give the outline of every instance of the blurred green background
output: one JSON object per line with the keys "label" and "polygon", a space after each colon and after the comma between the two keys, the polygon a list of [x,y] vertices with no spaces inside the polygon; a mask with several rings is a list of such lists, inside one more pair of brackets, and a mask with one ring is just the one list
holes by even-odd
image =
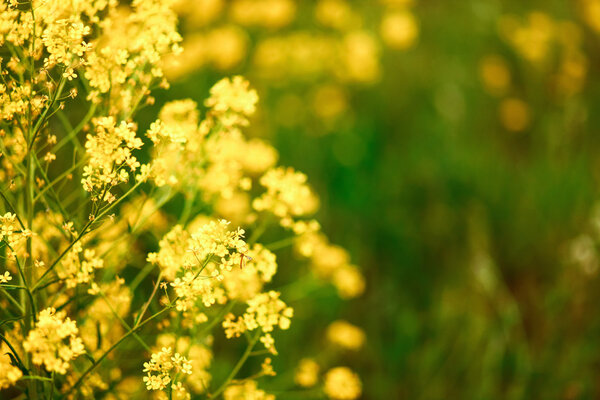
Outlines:
{"label": "blurred green background", "polygon": [[[346,247],[367,278],[367,292],[345,306],[332,293],[320,293],[311,298],[314,314],[298,316],[294,335],[320,337],[327,316],[339,315],[366,330],[369,344],[357,354],[345,355],[345,362],[360,373],[367,399],[600,399],[600,292],[597,251],[600,238],[600,214],[596,208],[600,161],[600,3],[596,1],[564,1],[426,0],[418,1],[342,2],[360,17],[360,21],[328,25],[314,16],[320,2],[295,2],[293,17],[284,23],[262,26],[234,16],[226,1],[215,16],[197,24],[192,16],[212,1],[187,2],[181,9],[184,39],[187,32],[208,34],[221,25],[243,30],[244,53],[237,62],[221,65],[187,58],[187,73],[173,79],[168,97],[159,91],[155,105],[146,111],[148,122],[166,100],[190,97],[201,103],[211,85],[225,75],[244,74],[259,91],[262,106],[248,133],[270,139],[280,153],[280,163],[305,172],[321,197],[319,218],[332,242]],[[330,72],[345,68],[330,54],[334,68],[292,71],[275,78],[255,57],[261,42],[302,32],[342,40],[354,30],[372,35],[377,44],[378,77],[360,82]],[[419,34],[408,45],[396,46],[382,38],[384,17],[396,13],[413,17]],[[336,90],[344,98],[343,105],[319,119],[319,107],[336,102]],[[323,62],[323,56],[309,51],[299,59],[311,67]],[[333,95],[313,104],[315,90],[333,85]],[[351,57],[360,65],[369,62],[360,51]],[[303,354],[282,354],[278,364]]]}

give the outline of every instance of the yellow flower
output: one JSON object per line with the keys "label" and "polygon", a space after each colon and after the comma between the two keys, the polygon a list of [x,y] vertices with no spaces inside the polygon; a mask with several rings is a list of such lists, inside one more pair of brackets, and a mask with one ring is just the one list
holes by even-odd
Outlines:
{"label": "yellow flower", "polygon": [[215,114],[220,115],[230,111],[246,116],[250,116],[255,113],[258,96],[255,90],[249,88],[249,82],[240,76],[235,76],[231,79],[225,78],[215,84],[210,90],[210,97],[205,101],[205,105],[210,108]]}
{"label": "yellow flower", "polygon": [[17,367],[12,364],[11,359],[8,354],[9,353],[9,349],[3,342],[0,346],[0,390],[8,388],[14,385],[23,375],[21,370]]}
{"label": "yellow flower", "polygon": [[511,75],[507,64],[502,57],[491,55],[482,59],[479,66],[479,70],[480,76],[486,90],[493,95],[501,95],[507,91],[511,82]]}
{"label": "yellow flower", "polygon": [[258,211],[269,211],[282,220],[282,225],[291,225],[291,218],[295,217],[308,215],[314,213],[318,207],[318,199],[308,185],[306,184],[307,178],[303,173],[297,172],[290,168],[279,167],[267,171],[260,179],[260,184],[268,190],[263,195],[253,201],[253,207]]}
{"label": "yellow flower", "polygon": [[64,375],[71,366],[71,361],[85,352],[84,346],[82,340],[78,335],[78,329],[75,322],[68,318],[65,311],[56,312],[55,308],[47,308],[39,313],[38,321],[34,329],[30,331],[23,345],[24,350],[31,354],[33,363],[37,365],[43,365],[47,371]]}
{"label": "yellow flower", "polygon": [[225,400],[240,400],[244,399],[261,400],[275,400],[275,396],[268,394],[262,390],[258,389],[257,381],[251,380],[245,380],[245,381],[228,386],[224,392],[223,396]]}
{"label": "yellow flower", "polygon": [[[145,382],[147,390],[164,390],[173,380],[179,373],[191,375],[192,371],[192,365],[186,358],[177,353],[173,353],[171,347],[164,347],[157,353],[152,353],[150,362],[145,362],[143,371],[148,374],[142,379]],[[176,385],[175,381],[172,386],[177,389],[181,390],[181,386]]]}
{"label": "yellow flower", "polygon": [[300,386],[308,388],[313,386],[317,384],[318,380],[318,374],[320,369],[318,364],[312,359],[304,358],[300,362],[296,370],[294,378],[295,382]]}
{"label": "yellow flower", "polygon": [[233,314],[228,314],[222,324],[227,338],[238,337],[246,331],[252,331],[260,328],[262,334],[260,340],[266,348],[274,352],[274,341],[270,333],[276,327],[285,330],[289,328],[293,314],[293,309],[287,306],[283,301],[279,299],[280,294],[275,291],[270,291],[266,293],[261,293],[246,302],[248,306],[244,314],[236,319]]}
{"label": "yellow flower", "polygon": [[380,33],[385,44],[394,49],[406,49],[414,45],[418,37],[419,31],[419,27],[416,19],[411,12],[405,10],[401,11],[396,11],[386,14],[381,22]]}
{"label": "yellow flower", "polygon": [[5,271],[4,274],[0,274],[0,284],[3,283],[8,283],[11,279],[12,281],[12,277],[9,271]]}
{"label": "yellow flower", "polygon": [[324,391],[329,398],[335,400],[353,400],[359,398],[362,392],[362,384],[358,376],[347,367],[337,367],[328,371],[325,376],[325,382]]}
{"label": "yellow flower", "polygon": [[521,132],[529,127],[531,118],[531,114],[529,106],[522,100],[515,98],[510,98],[503,100],[499,107],[499,114],[501,123],[508,131],[515,132]]}
{"label": "yellow flower", "polygon": [[346,321],[338,320],[328,326],[326,334],[328,340],[332,343],[351,350],[357,350],[362,347],[366,339],[364,331],[358,327],[347,322]]}

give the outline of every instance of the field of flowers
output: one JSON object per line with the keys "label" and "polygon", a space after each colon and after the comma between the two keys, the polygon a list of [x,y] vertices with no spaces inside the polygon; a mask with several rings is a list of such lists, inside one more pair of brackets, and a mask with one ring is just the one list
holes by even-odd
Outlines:
{"label": "field of flowers", "polygon": [[0,11],[0,399],[219,399],[229,400],[360,399],[594,399],[600,397],[600,38],[600,0],[549,1],[333,0],[1,0]]}

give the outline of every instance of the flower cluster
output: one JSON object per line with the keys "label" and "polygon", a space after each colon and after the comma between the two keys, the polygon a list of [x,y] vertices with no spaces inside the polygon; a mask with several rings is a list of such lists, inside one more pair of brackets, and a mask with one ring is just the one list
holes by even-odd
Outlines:
{"label": "flower cluster", "polygon": [[296,249],[299,254],[310,259],[312,269],[316,274],[324,279],[329,280],[334,284],[339,294],[343,298],[353,298],[361,295],[365,289],[365,281],[363,276],[358,268],[350,263],[350,257],[347,251],[339,246],[330,244],[326,237],[322,233],[314,232],[309,232],[300,236],[296,242]]}
{"label": "flower cluster", "polygon": [[224,272],[223,285],[230,299],[236,299],[246,301],[260,293],[266,283],[270,282],[277,270],[276,255],[260,244],[256,244],[246,252],[240,262],[240,268]]}
{"label": "flower cluster", "polygon": [[225,333],[228,338],[240,336],[243,332],[259,329],[261,333],[260,340],[266,348],[275,353],[274,340],[271,334],[275,327],[285,330],[289,328],[290,324],[290,319],[293,315],[293,309],[287,306],[283,301],[279,299],[280,294],[275,291],[270,291],[266,293],[261,293],[246,302],[248,306],[244,314],[236,319],[234,315],[230,314],[226,316],[223,325]]}
{"label": "flower cluster", "polygon": [[202,344],[194,342],[194,339],[188,336],[176,336],[173,334],[162,334],[157,337],[156,348],[172,348],[174,352],[185,355],[191,365],[191,374],[188,374],[185,380],[185,387],[191,392],[195,394],[205,393],[211,380],[211,375],[209,371],[212,361],[213,356],[209,343]]}
{"label": "flower cluster", "polygon": [[116,6],[116,2],[110,2],[112,6],[100,25],[104,34],[92,42],[94,50],[87,58],[85,75],[93,89],[87,97],[99,103],[105,97],[113,107],[109,111],[112,116],[122,110],[127,110],[125,115],[129,115],[137,106],[155,80],[162,79],[163,73],[160,64],[161,57],[169,53],[177,53],[181,50],[178,44],[182,39],[176,29],[177,19],[171,7],[172,1],[144,0],[134,0],[131,5],[131,9]]}
{"label": "flower cluster", "polygon": [[230,385],[225,391],[223,395],[225,400],[251,399],[256,400],[275,400],[275,396],[267,393],[264,391],[258,388],[258,383],[254,380],[247,380],[240,383]]}
{"label": "flower cluster", "polygon": [[75,322],[66,316],[66,312],[62,311],[57,312],[54,308],[47,308],[39,313],[38,320],[35,329],[31,330],[23,344],[24,349],[31,354],[33,363],[37,365],[43,365],[47,371],[64,375],[71,366],[71,361],[85,352],[84,346],[82,340],[78,335],[78,329]]}
{"label": "flower cluster", "polygon": [[85,190],[101,196],[98,200],[111,202],[115,199],[108,189],[122,182],[127,182],[129,178],[129,171],[135,172],[140,164],[132,153],[133,150],[140,149],[143,143],[136,135],[136,128],[134,124],[123,122],[117,124],[114,117],[105,117],[94,120],[95,134],[88,134],[85,146],[89,159],[88,163],[85,167],[82,182]]}
{"label": "flower cluster", "polygon": [[199,121],[196,103],[190,100],[183,100],[167,103],[160,112],[158,120],[153,123],[146,134],[153,142],[155,146],[151,165],[152,171],[151,175],[158,186],[168,185],[184,188],[199,188],[207,201],[217,197],[229,199],[238,191],[245,191],[251,188],[251,182],[245,173],[251,176],[259,174],[274,164],[278,154],[269,146],[257,139],[246,140],[238,129],[248,124],[248,119],[255,111],[257,94],[242,77],[237,76],[232,79],[225,78],[217,83],[211,91],[211,95],[205,103],[209,109],[205,119]]}
{"label": "flower cluster", "polygon": [[23,374],[21,370],[16,366],[12,364],[8,347],[3,343],[0,345],[0,349],[2,352],[0,355],[0,390],[11,387],[13,385],[21,378]]}
{"label": "flower cluster", "polygon": [[171,388],[179,388],[175,377],[180,373],[188,375],[192,373],[192,365],[186,358],[177,353],[173,353],[171,348],[164,347],[157,353],[153,353],[149,362],[145,362],[143,372],[148,373],[143,379],[148,390],[164,390],[171,384]]}
{"label": "flower cluster", "polygon": [[285,169],[280,167],[267,171],[260,179],[260,184],[266,188],[266,192],[264,194],[253,201],[253,207],[258,211],[268,211],[272,213],[281,220],[282,226],[289,227],[293,227],[293,218],[308,215],[314,213],[318,207],[318,200],[308,185],[306,184],[307,178],[303,173],[297,172],[290,168]]}
{"label": "flower cluster", "polygon": [[68,288],[72,288],[82,284],[88,283],[93,279],[95,270],[104,267],[104,261],[97,256],[95,250],[91,249],[84,249],[80,241],[74,245],[61,262],[61,268],[58,269],[57,273],[60,279],[64,279]]}
{"label": "flower cluster", "polygon": [[17,219],[15,214],[7,213],[0,217],[0,241],[5,241],[9,248],[7,253],[12,257],[16,256],[15,252],[18,248],[20,244],[22,244],[24,240],[31,236],[31,232],[19,225],[20,223]]}
{"label": "flower cluster", "polygon": [[148,255],[148,261],[159,265],[167,279],[173,280],[179,275],[183,275],[186,271],[199,272],[193,268],[203,269],[211,260],[219,262],[219,268],[213,269],[212,277],[222,279],[221,271],[229,271],[236,265],[240,263],[244,253],[247,252],[247,245],[243,239],[244,233],[243,229],[228,230],[229,222],[222,220],[203,223],[191,234],[178,225],[173,228],[159,243],[159,251]]}
{"label": "flower cluster", "polygon": [[210,97],[205,101],[205,105],[210,108],[212,112],[225,126],[244,125],[248,124],[246,117],[253,115],[256,109],[256,104],[258,100],[258,96],[255,90],[249,88],[249,82],[244,79],[240,76],[236,76],[231,79],[223,79],[213,86],[210,91]]}
{"label": "flower cluster", "polygon": [[[36,398],[49,391],[64,399],[145,397],[185,399],[205,393],[207,397],[274,399],[258,386],[257,379],[275,375],[271,358],[264,359],[258,373],[238,379],[239,366],[221,380],[223,362],[212,363],[224,346],[218,341],[247,333],[252,348],[260,341],[271,354],[276,354],[272,334],[275,328],[288,329],[294,312],[283,300],[288,292],[271,290],[278,268],[276,250],[292,245],[300,236],[320,231],[318,221],[302,219],[315,212],[319,202],[302,173],[277,167],[278,153],[266,140],[246,137],[243,131],[257,110],[258,92],[240,75],[218,81],[202,104],[188,99],[167,102],[143,136],[138,134],[136,112],[155,101],[150,92],[157,87],[168,88],[163,71],[165,55],[180,53],[174,0],[98,0],[66,2],[39,0],[21,2],[11,1],[0,3],[0,45],[2,49],[0,95],[0,179],[3,183],[0,240],[7,262],[0,275],[3,334],[0,361],[0,387]],[[278,27],[291,23],[297,12],[293,0],[237,1],[228,3],[231,18],[246,27]],[[244,30],[226,26],[208,32],[215,64],[231,64],[231,50],[219,45],[224,41],[237,42]],[[335,114],[345,103],[344,94],[334,88],[320,92],[320,101],[333,104],[325,113]],[[372,53],[376,47],[365,34],[346,43],[359,55]],[[141,347],[150,350],[142,369],[120,361]],[[207,9],[223,0],[202,0],[202,20],[211,17]],[[272,243],[264,238],[281,232],[281,224],[291,236]],[[159,332],[152,348],[146,343],[151,332]],[[356,60],[350,60],[357,76],[362,73]],[[376,70],[376,63],[366,64],[365,70]],[[239,365],[251,355],[250,348]]]}

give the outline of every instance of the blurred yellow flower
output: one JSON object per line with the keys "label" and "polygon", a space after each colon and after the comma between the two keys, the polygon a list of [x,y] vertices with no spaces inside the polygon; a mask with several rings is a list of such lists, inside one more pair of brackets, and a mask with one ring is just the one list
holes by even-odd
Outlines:
{"label": "blurred yellow flower", "polygon": [[318,376],[320,368],[318,364],[313,359],[305,358],[300,361],[298,366],[296,369],[294,377],[294,381],[300,386],[308,388],[316,385],[318,381]]}
{"label": "blurred yellow flower", "polygon": [[530,108],[524,101],[516,98],[509,98],[502,101],[499,107],[499,114],[500,120],[505,129],[514,132],[519,132],[528,128],[531,121]]}
{"label": "blurred yellow flower", "polygon": [[382,20],[380,28],[380,33],[385,44],[391,48],[403,50],[409,48],[415,44],[419,34],[419,28],[418,23],[415,17],[410,11],[404,10],[400,11],[394,11],[385,14]]}
{"label": "blurred yellow flower", "polygon": [[325,376],[325,383],[324,390],[328,398],[335,400],[353,400],[359,398],[362,392],[362,384],[358,376],[347,367],[337,367],[328,371]]}
{"label": "blurred yellow flower", "polygon": [[485,89],[492,95],[501,95],[507,92],[511,83],[511,73],[505,60],[499,56],[495,55],[488,55],[481,60],[479,66],[479,73]]}
{"label": "blurred yellow flower", "polygon": [[329,342],[350,350],[358,350],[364,345],[366,338],[364,331],[359,327],[342,320],[338,320],[330,324],[327,329],[326,335]]}

